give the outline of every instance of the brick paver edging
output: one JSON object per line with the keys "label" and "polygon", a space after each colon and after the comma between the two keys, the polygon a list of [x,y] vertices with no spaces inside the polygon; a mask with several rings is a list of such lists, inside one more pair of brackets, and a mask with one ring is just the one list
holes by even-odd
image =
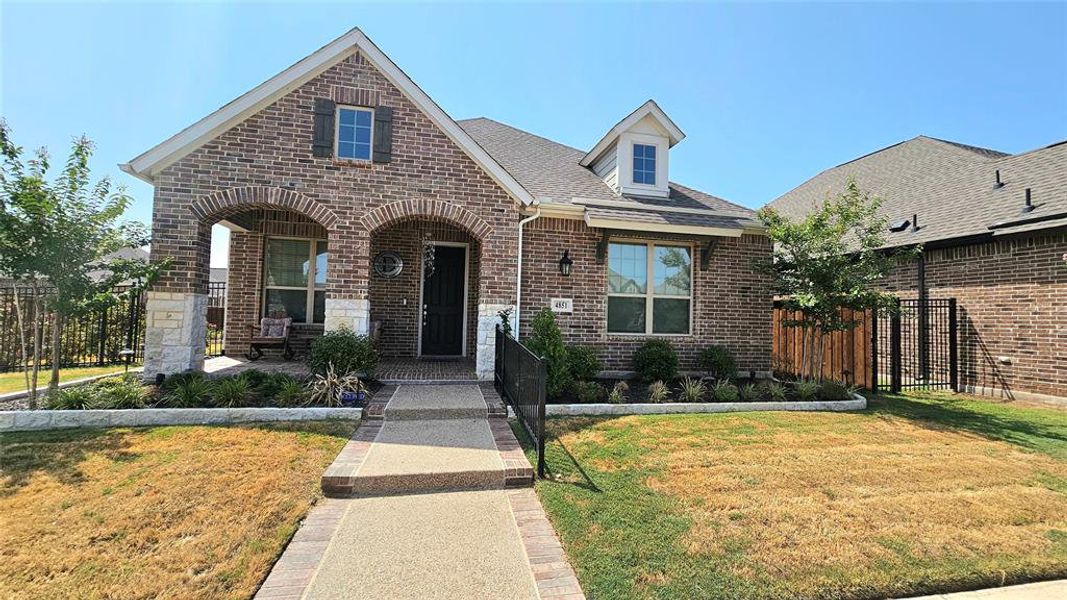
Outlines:
{"label": "brick paver edging", "polygon": [[322,475],[321,486],[324,494],[330,497],[349,497],[353,494],[355,483],[355,477],[366,458],[374,442],[384,425],[384,420],[378,419],[369,419],[362,422],[352,437],[345,445],[335,459]]}
{"label": "brick paver edging", "polygon": [[584,600],[585,596],[552,526],[544,512],[542,506],[532,488],[506,490],[506,492],[537,588],[540,598],[556,600]]}
{"label": "brick paver edging", "polygon": [[75,410],[28,410],[0,411],[0,432],[7,432],[89,427],[130,427],[176,425],[209,425],[254,422],[327,420],[361,420],[364,410],[357,408],[306,407],[301,408],[170,408]]}
{"label": "brick paver edging", "polygon": [[314,574],[351,500],[347,499],[325,498],[313,507],[256,593],[254,599],[287,600],[297,600],[302,597]]}

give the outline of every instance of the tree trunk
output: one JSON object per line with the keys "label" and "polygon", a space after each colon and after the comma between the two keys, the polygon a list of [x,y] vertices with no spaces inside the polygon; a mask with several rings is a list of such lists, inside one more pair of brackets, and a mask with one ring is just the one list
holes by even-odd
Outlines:
{"label": "tree trunk", "polygon": [[29,360],[28,360],[25,323],[17,285],[13,286],[13,294],[17,321],[22,368],[26,390],[28,391],[30,386]]}
{"label": "tree trunk", "polygon": [[36,281],[34,281],[32,286],[33,294],[33,305],[34,309],[33,322],[33,349],[32,372],[29,393],[29,402],[31,410],[37,408],[37,390],[41,359],[43,348],[43,324],[44,326],[43,304]]}
{"label": "tree trunk", "polygon": [[63,316],[57,311],[53,313],[51,356],[51,375],[48,388],[49,395],[58,389],[60,370],[61,348],[61,335],[64,323]]}

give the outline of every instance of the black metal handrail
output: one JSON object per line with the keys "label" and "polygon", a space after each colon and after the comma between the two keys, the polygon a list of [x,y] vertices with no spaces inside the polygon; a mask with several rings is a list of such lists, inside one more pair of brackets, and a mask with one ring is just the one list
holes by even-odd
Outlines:
{"label": "black metal handrail", "polygon": [[537,476],[544,479],[545,469],[545,419],[547,367],[543,358],[537,356],[519,342],[505,334],[498,324],[496,331],[494,380],[497,390],[512,408],[532,439],[537,452]]}

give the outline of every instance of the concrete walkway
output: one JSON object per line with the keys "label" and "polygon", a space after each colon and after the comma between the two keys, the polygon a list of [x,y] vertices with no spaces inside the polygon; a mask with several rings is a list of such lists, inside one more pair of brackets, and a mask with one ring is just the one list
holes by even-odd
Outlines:
{"label": "concrete walkway", "polygon": [[964,592],[917,597],[909,600],[1062,600],[1067,597],[1067,580],[1050,581]]}
{"label": "concrete walkway", "polygon": [[384,421],[366,421],[322,478],[326,494],[345,498],[330,499],[313,510],[259,591],[256,598],[301,598],[330,600],[351,598],[474,599],[576,599],[585,598],[532,488],[532,470],[503,417],[499,398],[491,388],[474,385],[399,385],[389,396],[385,407],[368,407],[367,414],[383,414]]}

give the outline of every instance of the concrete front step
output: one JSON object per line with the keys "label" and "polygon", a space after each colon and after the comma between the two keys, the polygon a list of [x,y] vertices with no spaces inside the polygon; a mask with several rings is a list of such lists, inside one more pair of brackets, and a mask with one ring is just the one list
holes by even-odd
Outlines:
{"label": "concrete front step", "polygon": [[465,419],[486,419],[488,414],[488,408],[485,397],[477,385],[415,385],[405,384],[397,387],[384,410],[384,418],[389,421],[404,420],[442,420]]}

